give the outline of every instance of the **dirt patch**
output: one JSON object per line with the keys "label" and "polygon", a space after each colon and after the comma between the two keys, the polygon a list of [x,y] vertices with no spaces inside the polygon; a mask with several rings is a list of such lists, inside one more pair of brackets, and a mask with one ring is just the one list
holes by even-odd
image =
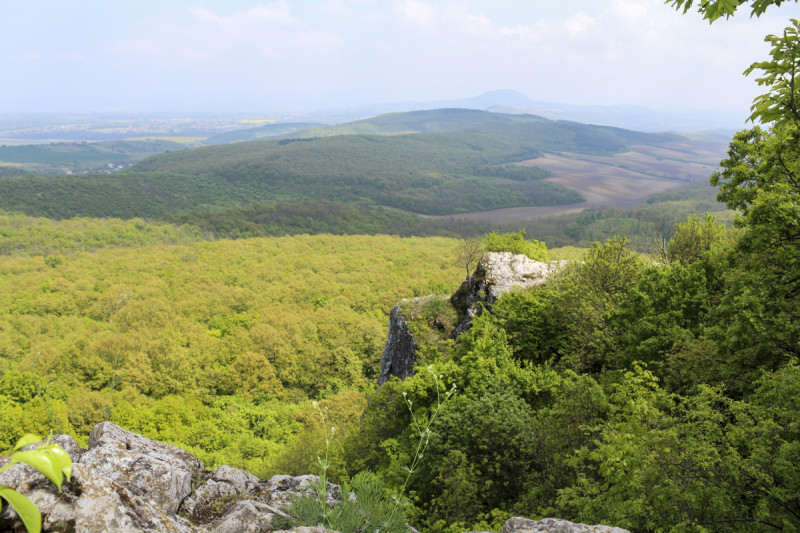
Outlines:
{"label": "dirt patch", "polygon": [[[627,208],[644,203],[651,194],[688,184],[688,180],[684,181],[654,176],[637,171],[608,164],[578,159],[573,154],[565,155],[548,154],[535,160],[536,166],[552,171],[552,176],[547,181],[577,190],[587,199],[587,206],[597,207],[601,206]],[[528,164],[534,164],[533,160]]]}

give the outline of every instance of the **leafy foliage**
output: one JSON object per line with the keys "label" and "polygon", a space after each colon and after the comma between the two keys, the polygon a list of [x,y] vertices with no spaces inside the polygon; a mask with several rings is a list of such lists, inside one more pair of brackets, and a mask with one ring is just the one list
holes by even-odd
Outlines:
{"label": "leafy foliage", "polygon": [[[325,399],[343,432],[358,423],[366,394],[375,379],[385,338],[388,310],[400,299],[429,293],[431,282],[453,288],[462,277],[451,256],[455,241],[448,239],[401,239],[394,237],[364,237],[304,236],[108,249],[51,256],[4,256],[0,261],[0,425],[0,449],[9,449],[24,432],[67,432],[84,442],[93,425],[108,418],[135,432],[185,447],[210,465],[229,464],[261,474],[307,468],[323,444],[308,438],[315,428],[307,398]],[[63,241],[78,240],[79,222],[61,225]]]}
{"label": "leafy foliage", "polygon": [[547,261],[547,252],[545,243],[534,240],[530,241],[525,240],[525,229],[517,233],[502,233],[492,232],[486,235],[486,251],[491,252],[499,252],[504,251],[527,256],[531,259],[538,261]]}
{"label": "leafy foliage", "polygon": [[94,251],[100,249],[118,247],[138,247],[159,244],[180,244],[203,240],[206,235],[195,227],[149,222],[136,218],[124,221],[118,219],[102,220],[86,218],[75,218],[67,220],[55,220],[44,218],[38,218],[0,211],[0,256],[11,255],[34,255],[45,256],[45,263],[54,268],[63,262],[63,258],[58,255],[77,251]]}
{"label": "leafy foliage", "polygon": [[[326,528],[344,533],[370,533],[374,531],[384,531],[392,533],[406,533],[408,529],[405,515],[402,510],[397,510],[395,505],[383,497],[383,481],[372,472],[364,471],[357,474],[349,483],[345,483],[341,488],[343,496],[332,508],[320,507],[320,498],[325,501],[326,491],[321,489],[320,493],[299,498],[293,501],[288,509],[290,520],[279,520],[276,525],[287,528],[300,525],[324,525]],[[346,497],[352,493],[354,498]]]}
{"label": "leafy foliage", "polygon": [[771,44],[771,60],[753,63],[744,73],[748,75],[757,69],[763,72],[762,76],[755,79],[759,86],[768,86],[770,91],[757,97],[751,107],[752,113],[748,119],[754,122],[773,123],[775,127],[780,127],[790,122],[798,122],[800,118],[800,98],[797,93],[796,82],[800,65],[800,40],[797,33],[800,28],[800,22],[792,18],[791,25],[785,28],[783,36],[768,35],[764,40]]}
{"label": "leafy foliage", "polygon": [[218,238],[232,239],[254,237],[305,234],[383,234],[403,236],[462,236],[481,235],[490,229],[487,223],[472,223],[461,220],[425,218],[412,214],[383,208],[326,201],[306,201],[302,202],[279,202],[273,205],[251,205],[226,209],[199,210],[183,213],[166,214],[164,218],[182,227],[189,226],[200,228]]}
{"label": "leafy foliage", "polygon": [[[784,376],[766,375],[758,392],[747,402],[730,400],[715,389],[705,388],[690,398],[671,397],[659,388],[653,375],[640,367],[627,373],[610,398],[615,411],[602,428],[602,442],[595,448],[587,446],[580,450],[573,461],[583,470],[581,483],[561,493],[560,502],[589,521],[602,518],[637,531],[685,531],[723,528],[727,531],[744,531],[797,528],[797,509],[796,501],[782,499],[789,494],[797,495],[796,447],[793,443],[796,421],[787,419],[785,407],[766,407],[763,396],[777,383],[784,383]],[[780,373],[796,374],[796,366],[789,366]],[[771,433],[779,427],[789,432]]]}
{"label": "leafy foliage", "polygon": [[732,234],[727,231],[725,226],[717,224],[714,216],[707,213],[704,221],[700,221],[699,217],[695,216],[690,217],[686,222],[677,225],[675,233],[667,244],[663,258],[667,261],[678,261],[687,264],[697,261],[717,246],[728,244],[732,241]]}
{"label": "leafy foliage", "polygon": [[[765,12],[770,6],[778,6],[790,0],[703,0],[698,3],[697,8],[704,18],[708,20],[712,23],[716,20],[722,17],[728,18],[734,14],[738,8],[744,5],[751,4],[751,16],[759,16]],[[665,2],[674,5],[676,9],[681,10],[685,13],[689,11],[695,4],[695,0],[668,0]]]}

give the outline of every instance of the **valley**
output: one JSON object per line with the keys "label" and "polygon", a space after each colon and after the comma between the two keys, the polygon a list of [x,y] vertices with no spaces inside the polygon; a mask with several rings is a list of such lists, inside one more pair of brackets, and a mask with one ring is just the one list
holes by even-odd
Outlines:
{"label": "valley", "polygon": [[[725,519],[731,504],[695,507],[713,471],[712,493],[731,495],[760,512],[793,520],[771,497],[772,481],[737,481],[756,471],[795,479],[798,464],[785,436],[767,430],[781,423],[795,428],[797,418],[768,402],[793,402],[797,367],[773,341],[796,344],[792,283],[795,249],[760,241],[778,228],[730,229],[735,201],[723,166],[720,191],[708,184],[727,148],[721,138],[646,133],[518,115],[446,109],[375,117],[352,124],[284,132],[274,138],[174,149],[149,155],[114,173],[58,174],[8,172],[0,181],[0,446],[8,451],[25,432],[72,434],[84,446],[94,425],[106,421],[191,452],[209,469],[225,465],[262,477],[316,473],[341,484],[372,471],[391,493],[409,496],[396,516],[430,533],[498,530],[509,517],[552,515],[651,531],[646,513],[627,515],[629,479],[680,480],[680,486],[650,484],[647,504],[674,522],[689,508],[705,522]],[[486,267],[487,250],[507,259],[506,271],[523,262],[550,274],[541,284],[512,290],[500,298],[490,287],[503,277]],[[383,375],[383,353],[399,330],[408,334],[402,380]],[[86,161],[97,150],[135,151],[163,140],[98,143],[79,147]],[[7,152],[56,162],[72,145]],[[775,291],[782,311],[749,316],[752,305],[776,310]],[[689,479],[681,465],[701,462]],[[623,482],[608,474],[620,467]],[[744,247],[756,241],[764,252]],[[794,490],[779,478],[779,490]],[[615,465],[620,456],[632,466]]]}
{"label": "valley", "polygon": [[[577,212],[582,208],[628,208],[646,202],[650,195],[709,176],[725,149],[719,140],[667,134],[654,134],[547,119],[531,115],[514,115],[466,109],[443,109],[383,115],[343,125],[298,129],[299,124],[257,126],[253,131],[270,132],[280,138],[182,149],[168,141],[121,141],[114,143],[1,148],[30,165],[63,165],[66,159],[94,159],[116,171],[111,175],[83,174],[57,179],[44,174],[24,176],[12,167],[0,184],[0,208],[32,215],[65,218],[77,215],[161,218],[201,210],[240,209],[249,205],[333,201],[363,209],[383,207],[429,217],[497,224],[517,222],[541,216]],[[122,158],[125,163],[104,164],[109,157]],[[168,151],[148,157],[145,149]],[[248,138],[247,130],[241,130],[238,138]]]}

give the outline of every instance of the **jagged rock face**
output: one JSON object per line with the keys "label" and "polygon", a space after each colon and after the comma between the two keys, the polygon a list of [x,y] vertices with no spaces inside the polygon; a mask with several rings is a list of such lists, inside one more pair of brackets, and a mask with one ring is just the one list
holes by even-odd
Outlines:
{"label": "jagged rock face", "polygon": [[[0,474],[0,483],[26,495],[42,511],[43,531],[90,533],[113,532],[241,533],[272,532],[272,518],[288,505],[292,496],[311,491],[309,482],[317,480],[316,476],[276,476],[265,482],[246,472],[224,465],[210,472],[204,470],[202,462],[187,451],[134,434],[105,421],[94,428],[90,437],[88,450],[82,448],[69,436],[61,435],[52,439],[68,452],[73,462],[72,481],[64,483],[61,493],[41,474],[29,466],[19,464]],[[21,525],[13,511],[7,507],[0,515],[0,531],[11,530]],[[339,488],[329,483],[329,504],[339,500]],[[324,528],[313,529],[320,533]]]}
{"label": "jagged rock face", "polygon": [[[473,318],[481,313],[484,305],[489,308],[504,294],[516,287],[524,288],[542,284],[553,273],[565,265],[569,261],[541,262],[530,259],[526,256],[507,252],[490,252],[483,255],[474,273],[450,298],[450,302],[463,318],[452,332],[452,337],[456,339],[471,327]],[[393,376],[402,380],[414,374],[413,368],[418,356],[417,351],[419,347],[400,312],[401,304],[397,304],[390,313],[388,336],[382,356],[378,386],[382,385]],[[431,297],[424,297],[411,300],[417,302]]]}
{"label": "jagged rock face", "polygon": [[464,281],[461,286],[451,297],[451,303],[463,318],[452,334],[456,339],[471,327],[473,318],[480,315],[484,304],[488,309],[504,294],[517,287],[524,288],[543,284],[551,274],[563,267],[568,261],[541,262],[530,259],[526,256],[509,252],[490,252],[483,255],[474,273],[469,280]]}
{"label": "jagged rock face", "polygon": [[389,321],[388,338],[382,356],[380,374],[378,380],[379,387],[393,376],[404,379],[413,375],[413,365],[417,358],[417,352],[418,346],[408,327],[407,323],[400,313],[401,305],[397,304],[390,312]]}
{"label": "jagged rock face", "polygon": [[552,518],[545,518],[539,521],[536,521],[518,517],[514,517],[506,521],[502,528],[501,533],[630,533],[629,531],[619,528],[602,525],[589,525],[569,522],[569,521]]}

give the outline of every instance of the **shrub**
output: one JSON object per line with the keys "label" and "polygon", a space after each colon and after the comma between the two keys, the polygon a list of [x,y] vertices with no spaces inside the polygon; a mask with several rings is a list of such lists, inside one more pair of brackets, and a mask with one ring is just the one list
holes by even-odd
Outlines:
{"label": "shrub", "polygon": [[505,251],[525,255],[531,259],[538,261],[548,261],[547,252],[545,243],[535,240],[529,241],[525,240],[525,231],[524,229],[516,233],[502,233],[492,232],[486,235],[486,251],[491,252],[498,252]]}

